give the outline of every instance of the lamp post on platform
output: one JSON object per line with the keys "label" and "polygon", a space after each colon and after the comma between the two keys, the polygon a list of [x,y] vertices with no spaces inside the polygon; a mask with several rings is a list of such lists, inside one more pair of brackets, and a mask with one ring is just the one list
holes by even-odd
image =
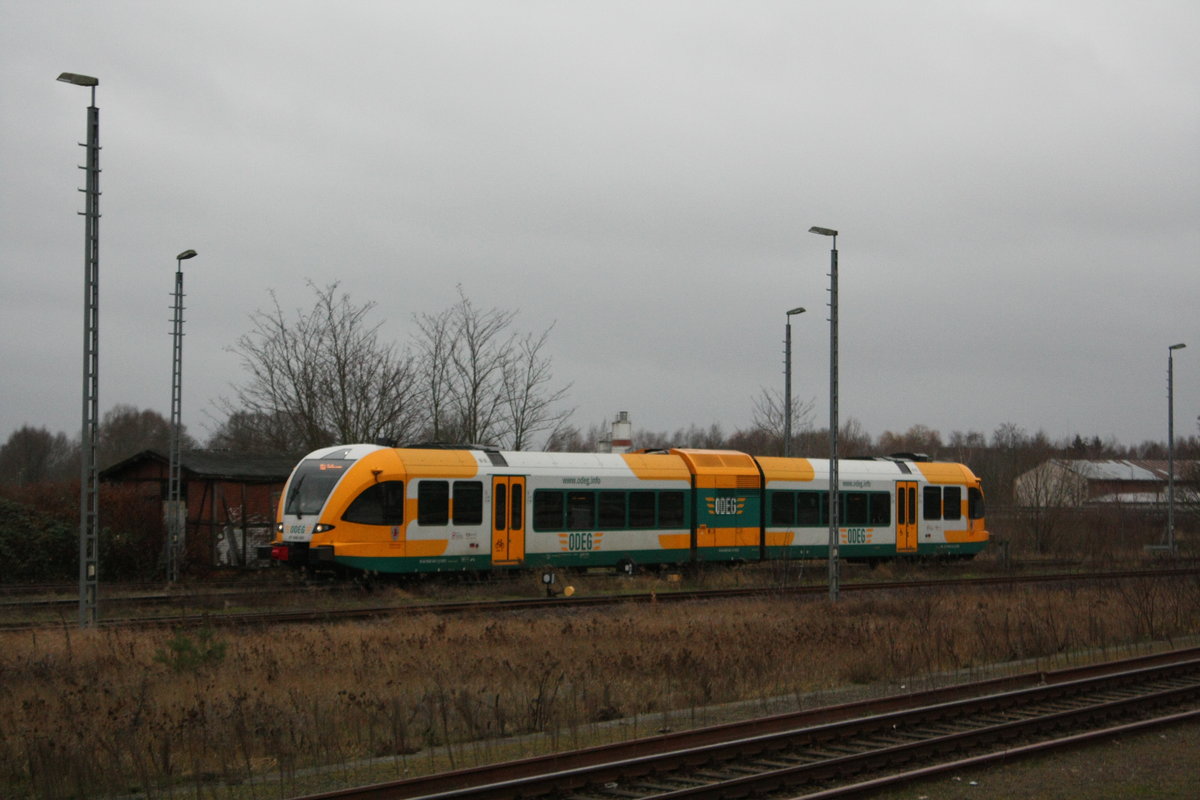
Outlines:
{"label": "lamp post on platform", "polygon": [[1186,348],[1186,343],[1180,343],[1168,347],[1168,497],[1168,503],[1167,546],[1169,554],[1174,555],[1176,550],[1174,523],[1175,487],[1174,453],[1173,408],[1173,359],[1174,351]]}
{"label": "lamp post on platform", "polygon": [[797,307],[786,312],[785,341],[785,384],[784,407],[784,433],[783,454],[784,458],[790,456],[790,448],[792,436],[792,419],[793,415],[791,395],[791,371],[792,367],[791,346],[791,316],[805,313],[806,309],[802,307]]}
{"label": "lamp post on platform", "polygon": [[91,101],[87,111],[87,142],[80,145],[86,147],[85,184],[85,211],[81,213],[85,217],[83,355],[79,556],[79,623],[82,628],[94,625],[97,620],[98,574],[99,490],[97,463],[98,381],[98,299],[99,155],[99,124],[96,97],[97,78],[80,74],[63,72],[58,76],[57,81],[90,88]]}
{"label": "lamp post on platform", "polygon": [[177,270],[175,276],[172,337],[173,345],[172,375],[171,418],[170,424],[168,508],[167,525],[168,537],[166,559],[168,582],[176,582],[179,577],[181,535],[182,531],[180,487],[181,395],[183,320],[183,284],[182,261],[193,258],[197,255],[195,250],[189,249],[177,254]]}
{"label": "lamp post on platform", "polygon": [[839,564],[838,560],[839,538],[838,456],[837,451],[838,425],[838,271],[837,230],[814,226],[809,231],[819,235],[832,237],[830,280],[830,444],[828,564],[830,601],[836,602],[839,597]]}

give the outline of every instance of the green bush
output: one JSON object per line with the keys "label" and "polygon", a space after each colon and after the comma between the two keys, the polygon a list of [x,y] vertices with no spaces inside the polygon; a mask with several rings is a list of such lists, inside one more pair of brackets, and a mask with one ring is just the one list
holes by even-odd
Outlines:
{"label": "green bush", "polygon": [[213,631],[208,628],[201,628],[194,638],[181,631],[167,643],[167,649],[157,649],[154,660],[167,666],[175,673],[194,673],[204,668],[217,666],[224,660],[226,652],[226,642],[215,640]]}
{"label": "green bush", "polygon": [[[0,556],[6,568],[0,575],[0,582],[18,583],[68,581],[78,578],[79,520],[79,483],[36,483],[21,487],[0,487]],[[105,581],[143,581],[152,579],[161,573],[161,559],[164,535],[160,499],[142,487],[105,484],[100,494],[98,549],[100,578]]]}
{"label": "green bush", "polygon": [[78,531],[58,517],[23,505],[8,499],[0,498],[0,563],[5,564],[0,574],[0,582],[46,582],[68,580],[78,576]]}

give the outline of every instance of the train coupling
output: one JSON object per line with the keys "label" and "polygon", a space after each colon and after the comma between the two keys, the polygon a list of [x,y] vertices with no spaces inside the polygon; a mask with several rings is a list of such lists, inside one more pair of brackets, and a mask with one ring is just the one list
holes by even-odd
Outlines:
{"label": "train coupling", "polygon": [[257,552],[258,558],[285,563],[295,566],[311,565],[316,566],[326,566],[334,564],[334,545],[319,545],[312,548],[306,544],[284,543],[259,546]]}

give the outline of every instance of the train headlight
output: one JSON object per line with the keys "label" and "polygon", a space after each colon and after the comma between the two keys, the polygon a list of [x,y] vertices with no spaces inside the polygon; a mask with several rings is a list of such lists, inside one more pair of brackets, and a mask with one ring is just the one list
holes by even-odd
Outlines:
{"label": "train headlight", "polygon": [[332,530],[336,527],[331,524],[316,524],[313,529],[313,534],[319,534],[327,532]]}
{"label": "train headlight", "polygon": [[281,535],[284,530],[284,525],[282,521],[276,523],[275,527],[276,533]]}

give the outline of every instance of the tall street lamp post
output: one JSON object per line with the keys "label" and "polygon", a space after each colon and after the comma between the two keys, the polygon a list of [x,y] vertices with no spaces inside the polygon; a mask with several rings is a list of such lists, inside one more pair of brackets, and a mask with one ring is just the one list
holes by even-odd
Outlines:
{"label": "tall street lamp post", "polygon": [[784,458],[790,456],[790,448],[792,436],[792,419],[793,415],[791,395],[791,370],[792,366],[791,347],[791,316],[805,313],[806,309],[802,307],[797,307],[786,312],[785,341],[785,384],[784,407],[784,433],[783,454]]}
{"label": "tall street lamp post", "polygon": [[79,554],[79,623],[81,627],[92,626],[97,620],[98,568],[98,513],[99,495],[96,452],[98,411],[98,299],[99,156],[99,123],[96,95],[97,78],[79,74],[63,72],[56,80],[91,89],[91,100],[87,112],[87,132],[86,155],[85,173],[85,216],[83,357]]}
{"label": "tall street lamp post", "polygon": [[181,534],[184,520],[180,494],[181,386],[182,364],[183,310],[183,284],[182,261],[197,256],[196,250],[189,249],[178,254],[175,278],[172,337],[173,345],[172,375],[171,419],[170,426],[168,512],[167,520],[168,538],[166,559],[168,582],[176,582],[179,577]]}
{"label": "tall street lamp post", "polygon": [[1174,458],[1173,403],[1173,359],[1174,351],[1185,348],[1186,343],[1180,343],[1168,347],[1168,492],[1168,521],[1167,526],[1168,540],[1167,545],[1169,554],[1175,555],[1176,550],[1174,525],[1175,483]]}
{"label": "tall street lamp post", "polygon": [[837,444],[838,430],[838,253],[836,244],[838,231],[832,229],[815,226],[810,228],[811,233],[832,237],[830,283],[830,414],[829,521],[828,545],[829,595],[832,603],[839,599],[839,564],[838,560],[839,538],[839,489]]}

